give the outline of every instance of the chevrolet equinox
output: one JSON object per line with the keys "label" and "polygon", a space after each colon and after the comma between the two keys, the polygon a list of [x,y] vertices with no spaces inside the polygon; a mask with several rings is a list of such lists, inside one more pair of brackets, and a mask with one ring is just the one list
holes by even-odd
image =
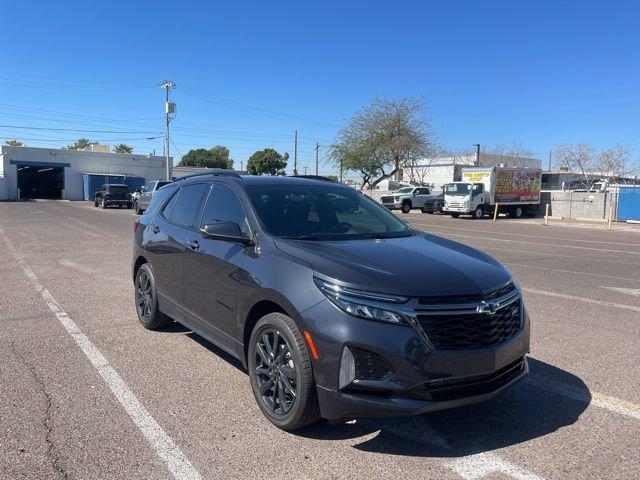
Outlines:
{"label": "chevrolet equinox", "polygon": [[175,320],[240,360],[248,371],[251,387],[260,410],[275,426],[289,431],[312,423],[323,417],[334,422],[358,417],[411,415],[475,403],[493,397],[528,373],[529,323],[519,286],[504,265],[472,247],[417,230],[362,193],[350,187],[317,177],[240,176],[228,170],[182,178],[159,189],[144,215],[136,220],[132,267],[137,315],[144,328],[159,330]]}

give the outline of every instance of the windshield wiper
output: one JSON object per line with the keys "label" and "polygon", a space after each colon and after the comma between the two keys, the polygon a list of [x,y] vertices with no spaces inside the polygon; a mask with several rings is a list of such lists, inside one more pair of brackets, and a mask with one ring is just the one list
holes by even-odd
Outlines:
{"label": "windshield wiper", "polygon": [[320,238],[316,236],[302,235],[299,235],[295,236],[284,236],[279,238],[286,239],[300,240],[315,241],[320,240]]}

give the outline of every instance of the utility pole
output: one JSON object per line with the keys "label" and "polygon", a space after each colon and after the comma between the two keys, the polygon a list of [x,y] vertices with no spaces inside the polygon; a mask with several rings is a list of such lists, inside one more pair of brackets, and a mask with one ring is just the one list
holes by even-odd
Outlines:
{"label": "utility pole", "polygon": [[320,146],[318,142],[316,142],[315,153],[316,151],[315,160],[315,175],[318,176],[319,174],[318,166],[318,162],[319,150]]}
{"label": "utility pole", "polygon": [[304,174],[306,177],[307,173],[308,166],[304,166]]}
{"label": "utility pole", "polygon": [[549,172],[551,172],[552,153],[552,149],[550,149],[549,152],[548,169]]}
{"label": "utility pole", "polygon": [[340,161],[340,173],[339,177],[340,179],[340,183],[343,183],[343,161],[341,156]]}
{"label": "utility pole", "polygon": [[166,93],[165,110],[166,129],[165,152],[165,160],[166,180],[171,180],[170,150],[170,122],[175,116],[175,103],[169,101],[169,93],[171,89],[175,88],[175,83],[167,80],[161,84],[161,88],[165,89]]}
{"label": "utility pole", "polygon": [[297,166],[297,131],[296,129],[294,136],[294,168],[293,172],[294,176],[297,176],[298,175]]}
{"label": "utility pole", "polygon": [[241,163],[241,167],[240,171],[243,171],[243,161],[239,162]]}
{"label": "utility pole", "polygon": [[480,144],[474,144],[474,145],[476,148],[476,155],[475,166],[480,166]]}

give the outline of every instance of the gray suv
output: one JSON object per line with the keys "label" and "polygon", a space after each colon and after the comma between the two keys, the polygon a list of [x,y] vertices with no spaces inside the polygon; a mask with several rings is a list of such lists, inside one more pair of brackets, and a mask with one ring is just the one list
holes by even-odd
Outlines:
{"label": "gray suv", "polygon": [[142,214],[147,208],[156,191],[166,184],[172,183],[169,181],[154,181],[146,183],[140,190],[140,194],[133,201],[133,207],[138,215]]}
{"label": "gray suv", "polygon": [[417,414],[489,400],[528,372],[529,322],[519,287],[506,268],[485,253],[447,239],[416,230],[370,198],[349,187],[334,182],[298,177],[240,176],[232,172],[221,171],[179,179],[157,191],[144,215],[135,222],[132,265],[137,316],[146,329],[162,329],[175,320],[240,360],[247,370],[253,393],[262,413],[277,427],[288,430],[308,425],[322,417],[335,421],[363,417]]}

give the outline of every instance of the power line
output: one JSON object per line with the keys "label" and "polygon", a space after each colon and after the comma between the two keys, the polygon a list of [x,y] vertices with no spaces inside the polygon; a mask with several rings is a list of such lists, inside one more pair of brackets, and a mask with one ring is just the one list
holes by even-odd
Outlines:
{"label": "power line", "polygon": [[88,133],[103,133],[126,134],[145,134],[147,133],[152,134],[156,132],[140,131],[123,131],[101,130],[70,129],[59,128],[41,127],[35,127],[12,125],[0,125],[0,128],[6,128],[21,129],[34,130],[57,131],[73,132]]}

